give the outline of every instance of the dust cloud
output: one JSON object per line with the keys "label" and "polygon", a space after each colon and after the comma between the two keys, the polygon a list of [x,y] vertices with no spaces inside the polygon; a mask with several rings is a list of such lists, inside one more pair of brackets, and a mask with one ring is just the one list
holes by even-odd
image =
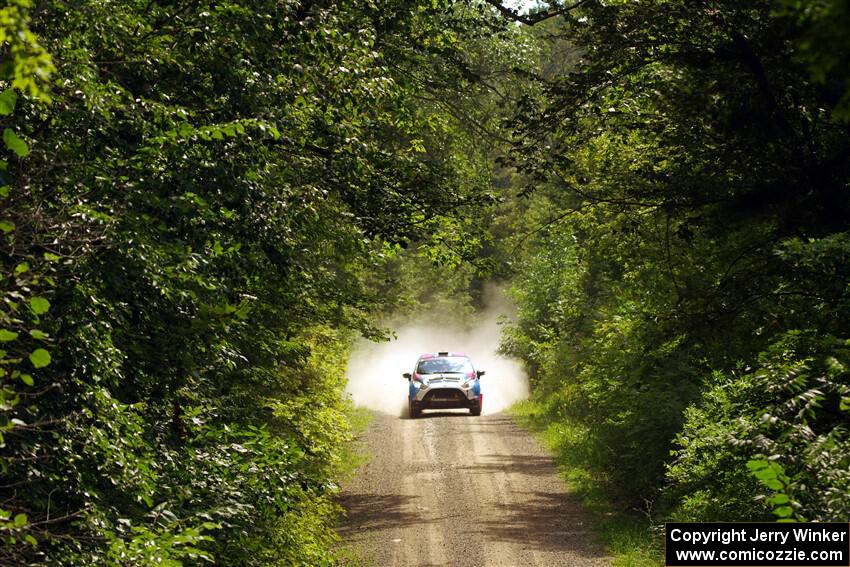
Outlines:
{"label": "dust cloud", "polygon": [[485,309],[473,317],[473,321],[468,327],[449,315],[417,315],[414,322],[410,320],[388,324],[398,337],[387,342],[378,343],[362,340],[355,345],[347,367],[347,390],[356,405],[394,415],[403,415],[407,405],[408,381],[402,377],[403,373],[412,371],[418,356],[426,352],[449,351],[466,353],[471,359],[476,369],[487,371],[481,379],[483,398],[483,414],[495,413],[528,396],[528,379],[519,362],[498,354],[502,326],[499,322],[512,314],[512,307],[497,288],[491,287],[485,294]]}

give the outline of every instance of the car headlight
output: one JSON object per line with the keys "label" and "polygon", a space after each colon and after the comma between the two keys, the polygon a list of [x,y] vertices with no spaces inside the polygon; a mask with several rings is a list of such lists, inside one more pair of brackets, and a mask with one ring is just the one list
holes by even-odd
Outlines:
{"label": "car headlight", "polygon": [[469,389],[473,387],[475,378],[467,378],[461,385],[462,390],[463,389]]}
{"label": "car headlight", "polygon": [[415,387],[419,387],[421,389],[426,389],[428,388],[428,384],[427,379],[423,379],[425,378],[414,381],[414,385]]}

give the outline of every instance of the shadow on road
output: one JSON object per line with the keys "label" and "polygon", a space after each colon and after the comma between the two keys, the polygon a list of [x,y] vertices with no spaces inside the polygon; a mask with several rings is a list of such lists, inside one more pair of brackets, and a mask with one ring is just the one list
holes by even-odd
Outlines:
{"label": "shadow on road", "polygon": [[410,525],[420,521],[421,517],[411,511],[414,507],[408,505],[415,497],[391,494],[344,494],[338,501],[347,511],[347,517],[338,531],[343,535],[361,530],[381,530]]}
{"label": "shadow on road", "polygon": [[593,539],[587,525],[583,524],[583,516],[575,502],[571,502],[568,496],[543,492],[513,493],[520,496],[509,504],[497,506],[501,513],[498,521],[483,521],[477,524],[478,532],[486,540],[505,542],[514,542],[519,545],[540,551],[556,552],[565,551],[587,558],[604,558],[605,554],[601,547],[588,540]]}
{"label": "shadow on road", "polygon": [[338,499],[338,503],[344,507],[347,512],[345,519],[338,528],[338,532],[343,536],[360,531],[372,531],[391,530],[395,528],[408,528],[414,526],[453,520],[453,515],[444,515],[436,517],[425,513],[428,509],[415,505],[419,497],[388,494],[347,494]]}
{"label": "shadow on road", "polygon": [[558,474],[550,458],[542,456],[489,454],[480,456],[481,462],[464,466],[459,468],[469,474],[478,475],[489,475],[502,472],[509,474],[538,475],[551,475]]}

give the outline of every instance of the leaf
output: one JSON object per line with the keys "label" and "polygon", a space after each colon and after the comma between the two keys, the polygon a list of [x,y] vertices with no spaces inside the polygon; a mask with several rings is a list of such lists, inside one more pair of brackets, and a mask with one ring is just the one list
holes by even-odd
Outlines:
{"label": "leaf", "polygon": [[778,491],[784,489],[788,481],[783,468],[780,464],[772,461],[762,460],[752,460],[747,463],[747,466],[758,480],[769,489]]}
{"label": "leaf", "polygon": [[27,522],[27,518],[26,514],[17,514],[14,518],[13,522],[15,527],[23,527]]}
{"label": "leaf", "polygon": [[30,307],[34,314],[39,315],[46,313],[49,309],[50,305],[49,301],[45,298],[37,296],[30,299]]}
{"label": "leaf", "polygon": [[761,478],[760,476],[759,480],[768,488],[772,490],[780,490],[784,488],[784,485],[778,479],[774,478]]}
{"label": "leaf", "polygon": [[2,220],[4,221],[0,221],[0,231],[7,233],[12,232],[15,228],[15,226],[13,222]]}
{"label": "leaf", "polygon": [[51,363],[51,357],[48,351],[40,348],[32,352],[29,356],[31,362],[35,368],[41,368],[46,366]]}
{"label": "leaf", "polygon": [[6,116],[12,113],[15,108],[17,97],[16,92],[10,88],[0,93],[0,115]]}
{"label": "leaf", "polygon": [[791,517],[793,513],[793,509],[789,506],[784,506],[773,509],[773,513],[778,517],[783,518]]}
{"label": "leaf", "polygon": [[20,377],[21,381],[28,386],[33,386],[34,382],[33,377],[29,374],[21,374]]}
{"label": "leaf", "polygon": [[42,340],[43,339],[47,339],[48,335],[44,332],[38,329],[32,329],[29,333],[33,338]]}
{"label": "leaf", "polygon": [[773,505],[778,505],[787,504],[791,501],[788,495],[783,493],[779,493],[767,499],[767,502]]}
{"label": "leaf", "polygon": [[7,330],[8,329],[0,329],[0,342],[7,342],[11,341],[15,339],[19,336],[19,333]]}
{"label": "leaf", "polygon": [[195,131],[193,127],[190,124],[184,123],[178,127],[179,134],[183,137],[190,137]]}
{"label": "leaf", "polygon": [[54,261],[59,260],[62,258],[58,255],[53,253],[47,252],[46,251],[43,255],[44,259],[48,261]]}
{"label": "leaf", "polygon": [[21,262],[15,267],[14,272],[17,276],[18,275],[28,272],[30,268],[29,264],[26,262]]}
{"label": "leaf", "polygon": [[20,157],[26,157],[29,153],[29,149],[26,143],[15,134],[10,128],[5,128],[3,135],[3,139],[7,147]]}

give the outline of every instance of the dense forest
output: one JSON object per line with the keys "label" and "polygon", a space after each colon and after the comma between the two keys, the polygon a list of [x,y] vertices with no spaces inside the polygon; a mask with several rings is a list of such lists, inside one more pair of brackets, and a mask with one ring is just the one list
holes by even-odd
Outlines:
{"label": "dense forest", "polygon": [[497,0],[74,0],[6,0],[0,10],[0,152],[0,294],[0,565],[65,565],[334,565],[334,496],[350,433],[344,375],[348,347],[357,336],[385,340],[384,315],[455,294],[473,306],[485,280],[504,281],[519,310],[501,348],[526,363],[535,393],[524,411],[555,433],[581,479],[604,490],[612,508],[642,512],[651,520],[846,520],[850,513],[850,1],[553,0],[521,13]]}

